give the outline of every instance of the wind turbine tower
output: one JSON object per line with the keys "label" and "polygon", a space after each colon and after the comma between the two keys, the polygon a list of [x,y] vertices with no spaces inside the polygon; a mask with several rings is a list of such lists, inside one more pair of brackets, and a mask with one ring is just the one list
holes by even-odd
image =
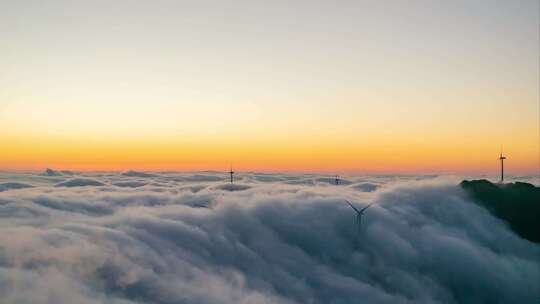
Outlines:
{"label": "wind turbine tower", "polygon": [[231,165],[229,173],[230,175],[230,183],[233,184],[233,181],[234,177],[233,177],[235,172],[233,171],[232,166],[233,165]]}
{"label": "wind turbine tower", "polygon": [[501,163],[501,174],[500,183],[502,184],[504,181],[504,160],[506,159],[505,155],[504,157],[501,151],[499,159]]}

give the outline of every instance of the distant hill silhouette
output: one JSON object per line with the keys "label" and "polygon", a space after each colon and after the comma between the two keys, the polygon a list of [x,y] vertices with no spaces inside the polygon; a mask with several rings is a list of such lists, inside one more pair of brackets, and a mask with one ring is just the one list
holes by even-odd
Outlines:
{"label": "distant hill silhouette", "polygon": [[148,173],[135,171],[133,170],[131,170],[123,173],[122,174],[122,175],[130,177],[154,177],[157,175]]}
{"label": "distant hill silhouette", "polygon": [[61,176],[63,175],[59,172],[49,168],[46,168],[45,173],[44,171],[43,175],[48,176]]}
{"label": "distant hill silhouette", "polygon": [[484,207],[496,216],[508,222],[512,230],[521,236],[533,242],[540,243],[540,188],[528,183],[519,182],[503,184],[495,184],[485,180],[476,180],[470,181],[464,180],[459,185],[468,192],[478,204]]}

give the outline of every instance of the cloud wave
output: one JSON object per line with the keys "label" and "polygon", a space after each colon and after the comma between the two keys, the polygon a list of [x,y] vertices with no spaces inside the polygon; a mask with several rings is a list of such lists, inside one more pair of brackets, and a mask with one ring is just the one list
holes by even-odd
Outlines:
{"label": "cloud wave", "polygon": [[72,179],[65,181],[61,182],[55,185],[55,187],[76,187],[95,186],[104,186],[105,184],[96,180],[92,179],[84,178],[74,178],[76,179]]}
{"label": "cloud wave", "polygon": [[[83,187],[38,187],[0,193],[0,292],[3,303],[354,303],[361,301],[367,303],[532,303],[539,297],[540,268],[540,247],[517,236],[504,223],[476,204],[456,185],[431,184],[420,181],[388,186],[370,193],[359,192],[352,187],[289,185],[282,176],[265,183],[258,180],[241,191],[222,191],[228,184],[212,183],[205,186],[199,183],[163,186],[160,193],[147,188]],[[350,200],[359,207],[375,202],[364,214],[361,229],[357,229],[354,211],[344,201]]]}

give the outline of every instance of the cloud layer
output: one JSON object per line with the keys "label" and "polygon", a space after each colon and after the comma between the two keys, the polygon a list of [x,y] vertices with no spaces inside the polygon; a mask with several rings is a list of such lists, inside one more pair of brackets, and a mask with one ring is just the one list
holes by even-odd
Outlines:
{"label": "cloud layer", "polygon": [[[252,174],[241,177],[237,186],[229,187],[219,174],[135,174],[125,175],[104,173],[77,177],[98,182],[95,186],[85,182],[73,187],[53,187],[54,182],[23,189],[12,189],[0,193],[0,292],[4,303],[338,303],[533,303],[540,295],[539,246],[517,236],[504,223],[473,203],[455,183],[418,179],[414,177],[350,177],[347,185],[332,186],[324,177]],[[360,207],[375,202],[365,213],[360,231],[356,225],[354,212],[344,201],[348,199]],[[23,182],[31,186],[35,177],[29,176]],[[365,193],[367,184],[376,186]]]}

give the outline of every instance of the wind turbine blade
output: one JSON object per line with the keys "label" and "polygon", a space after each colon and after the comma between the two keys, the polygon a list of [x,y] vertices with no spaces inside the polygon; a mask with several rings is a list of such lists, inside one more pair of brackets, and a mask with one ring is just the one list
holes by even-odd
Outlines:
{"label": "wind turbine blade", "polygon": [[357,213],[360,213],[360,211],[355,207],[347,200],[345,200],[347,204],[348,203]]}
{"label": "wind turbine blade", "polygon": [[362,213],[363,212],[372,205],[375,203],[371,203],[369,204],[365,207],[360,210],[359,212]]}

